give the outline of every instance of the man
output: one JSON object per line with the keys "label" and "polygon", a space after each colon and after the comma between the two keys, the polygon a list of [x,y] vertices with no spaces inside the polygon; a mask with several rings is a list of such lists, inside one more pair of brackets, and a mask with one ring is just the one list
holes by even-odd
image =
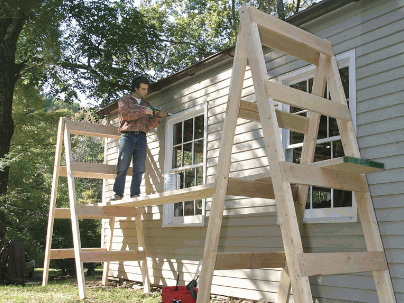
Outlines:
{"label": "man", "polygon": [[149,80],[143,75],[133,79],[131,87],[132,94],[124,96],[118,101],[119,119],[119,130],[121,134],[119,145],[119,151],[117,167],[117,174],[113,189],[115,193],[113,200],[119,200],[123,198],[125,183],[125,178],[132,159],[133,159],[133,172],[130,190],[130,197],[133,198],[139,196],[142,177],[145,171],[146,150],[147,142],[146,135],[149,130],[157,126],[162,118],[167,117],[167,111],[162,110],[158,113],[150,108],[150,104],[143,99],[147,96]]}

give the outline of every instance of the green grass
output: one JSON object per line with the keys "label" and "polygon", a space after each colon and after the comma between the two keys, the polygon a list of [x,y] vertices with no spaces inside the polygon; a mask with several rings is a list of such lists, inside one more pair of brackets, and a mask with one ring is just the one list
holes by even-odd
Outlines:
{"label": "green grass", "polygon": [[69,278],[61,277],[59,272],[54,270],[50,272],[50,277],[47,287],[42,287],[42,269],[35,269],[35,273],[34,278],[29,280],[25,286],[17,285],[0,285],[0,302],[15,303],[38,302],[111,302],[117,303],[120,302],[131,302],[158,303],[162,301],[160,290],[155,290],[150,294],[144,295],[141,290],[136,290],[129,286],[115,286],[117,285],[105,286],[101,286],[101,271],[97,270],[95,274],[86,278],[86,293],[87,297],[84,301],[80,299],[78,293],[77,280],[75,277]]}

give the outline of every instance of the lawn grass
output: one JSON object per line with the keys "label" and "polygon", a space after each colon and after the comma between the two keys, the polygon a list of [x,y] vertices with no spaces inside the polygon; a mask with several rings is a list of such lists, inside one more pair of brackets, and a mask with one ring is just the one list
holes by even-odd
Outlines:
{"label": "lawn grass", "polygon": [[105,287],[101,285],[101,271],[97,270],[95,274],[86,278],[86,293],[87,297],[84,301],[80,299],[78,293],[77,281],[76,277],[61,277],[59,271],[50,271],[49,281],[47,287],[42,287],[42,269],[35,269],[35,273],[34,278],[29,280],[25,286],[19,285],[0,285],[0,302],[14,303],[39,302],[106,302],[131,302],[154,303],[158,303],[162,301],[161,297],[161,293],[159,289],[154,289],[151,294],[144,295],[142,290],[137,290],[132,288],[130,283],[125,286],[119,286],[113,284]]}
{"label": "lawn grass", "polygon": [[[86,281],[86,299],[82,300],[79,297],[76,277],[69,277],[63,276],[59,270],[50,269],[48,284],[46,287],[42,287],[42,280],[43,268],[36,268],[35,273],[33,278],[29,279],[25,286],[19,285],[0,285],[0,303],[28,303],[45,302],[49,303],[62,302],[69,303],[73,302],[116,303],[132,302],[137,303],[162,303],[161,288],[152,288],[151,294],[144,294],[141,288],[137,283],[128,281],[124,282],[121,286],[116,282],[110,282],[108,286],[101,285],[102,269],[96,269],[95,274],[85,277]],[[216,298],[209,301],[212,303],[222,302],[231,303],[253,303],[258,301],[246,300],[220,296],[220,299]]]}

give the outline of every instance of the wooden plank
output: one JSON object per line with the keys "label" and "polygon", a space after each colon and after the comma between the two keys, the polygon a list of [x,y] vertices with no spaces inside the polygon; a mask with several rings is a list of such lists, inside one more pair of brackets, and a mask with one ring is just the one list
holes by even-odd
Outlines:
{"label": "wooden plank", "polygon": [[51,249],[54,220],[56,214],[55,210],[56,206],[56,200],[58,183],[58,179],[60,167],[60,162],[62,149],[63,135],[65,124],[66,118],[60,118],[58,128],[57,142],[55,151],[55,155],[53,175],[51,194],[49,212],[47,231],[46,242],[45,254],[44,259],[44,268],[43,275],[42,286],[46,286],[48,281],[49,272],[49,268]]}
{"label": "wooden plank", "polygon": [[[74,248],[69,248],[65,249],[52,249],[51,252],[51,259],[64,259],[75,258],[74,252]],[[105,248],[82,248],[82,251],[107,251],[107,249]]]}
{"label": "wooden plank", "polygon": [[224,270],[247,269],[274,268],[283,268],[286,262],[286,258],[284,253],[218,253],[216,260],[215,270]]}
{"label": "wooden plank", "polygon": [[289,105],[315,112],[324,115],[338,119],[349,121],[351,120],[351,117],[349,109],[347,105],[343,105],[336,102],[331,101],[322,97],[311,94],[306,92],[300,91],[294,88],[277,83],[270,80],[266,82],[268,94],[273,99]]}
{"label": "wooden plank", "polygon": [[[297,42],[299,46],[295,50],[303,53],[309,52],[309,48],[315,52],[320,52],[329,56],[333,56],[334,54],[333,48],[331,42],[314,35],[304,30],[290,24],[277,18],[271,16],[252,7],[250,7],[251,17],[251,21],[257,24],[261,31],[264,31],[273,37],[274,39],[281,40],[287,39],[287,44],[292,45],[293,47],[293,42]],[[313,64],[318,64],[318,58]],[[307,46],[308,48],[303,48],[302,50],[302,46]]]}
{"label": "wooden plank", "polygon": [[[384,250],[370,194],[369,191],[366,193],[355,192],[355,197],[368,251],[380,251]],[[329,71],[327,79],[329,89],[331,95],[331,99],[342,104],[347,104],[336,59],[334,56],[330,58]],[[395,296],[389,270],[382,271],[374,271],[373,274],[375,281],[379,302],[392,303],[396,302]],[[352,121],[343,121],[337,120],[345,155],[360,158],[359,148],[357,144],[356,138]],[[366,180],[365,176],[361,176],[361,177],[366,184]]]}
{"label": "wooden plank", "polygon": [[355,173],[352,173],[313,166],[298,164],[287,162],[281,162],[280,164],[283,178],[287,182],[304,185],[311,185],[329,188],[351,191],[367,192],[368,188],[367,183],[363,182],[361,176]]}
{"label": "wooden plank", "polygon": [[[162,205],[170,203],[174,203],[192,200],[203,199],[207,198],[212,197],[215,189],[215,183],[209,183],[203,185],[182,189],[178,190],[168,191],[160,193],[129,199],[124,198],[123,200],[108,202],[112,205],[126,207],[139,207],[157,205]],[[106,209],[111,206],[105,206]]]}
{"label": "wooden plank", "polygon": [[[278,119],[279,127],[293,131],[305,134],[307,133],[308,127],[309,119],[305,117],[289,113],[279,110],[275,110]],[[258,122],[260,122],[257,104],[247,101],[241,100],[240,108],[239,117],[242,118]]]}
{"label": "wooden plank", "polygon": [[[71,168],[74,173],[74,176],[78,178],[85,178],[106,179],[116,179],[117,166],[115,165],[100,164],[96,163],[78,162],[71,162]],[[65,166],[61,166],[59,172],[59,176],[66,177],[67,175],[67,170]],[[133,168],[129,167],[127,174],[128,176],[132,176]]]}
{"label": "wooden plank", "polygon": [[[107,251],[111,251],[112,249],[113,239],[115,228],[115,217],[111,217],[109,220],[110,235],[109,236],[106,249]],[[108,283],[108,275],[110,267],[110,262],[108,261],[103,263],[103,268],[102,283],[105,287]]]}
{"label": "wooden plank", "polygon": [[117,127],[106,125],[101,125],[97,124],[87,123],[76,121],[66,121],[67,126],[69,127],[70,131],[71,134],[84,135],[94,136],[99,137],[112,138],[119,139],[120,137],[120,132],[119,132]]}
{"label": "wooden plank", "polygon": [[259,113],[263,131],[267,155],[271,170],[273,186],[276,198],[277,208],[287,263],[293,289],[295,303],[309,303],[313,302],[309,281],[307,277],[301,277],[297,259],[297,253],[303,253],[303,248],[292,195],[290,184],[283,181],[279,161],[285,161],[285,157],[273,99],[269,96],[266,87],[268,76],[264,59],[257,25],[253,22],[248,5],[244,4],[239,10],[241,28],[247,51],[252,75]]}
{"label": "wooden plank", "polygon": [[108,262],[117,261],[138,261],[143,260],[146,256],[146,252],[132,251],[82,251],[81,256],[82,262],[92,263],[95,262],[103,262],[110,261]]}
{"label": "wooden plank", "polygon": [[141,212],[139,208],[136,208],[136,214],[135,218],[136,230],[138,246],[137,252],[143,252],[145,253],[144,257],[141,262],[141,270],[142,274],[143,286],[144,293],[150,293],[151,290],[150,285],[150,280],[148,272],[147,260],[146,255],[146,247],[144,235],[144,231],[143,224],[141,216]]}
{"label": "wooden plank", "polygon": [[84,273],[83,262],[81,259],[81,245],[79,225],[78,218],[76,212],[76,195],[74,177],[73,172],[71,169],[72,155],[70,135],[69,127],[66,121],[64,133],[65,156],[66,158],[67,175],[69,196],[70,211],[71,215],[72,230],[74,250],[75,256],[75,260],[77,275],[77,279],[79,291],[79,295],[82,300],[86,297],[86,293]]}
{"label": "wooden plank", "polygon": [[282,269],[278,287],[277,298],[277,303],[288,303],[289,301],[291,289],[291,281],[289,275],[287,271],[287,267]]}
{"label": "wooden plank", "polygon": [[197,298],[197,303],[204,303],[209,302],[213,276],[218,249],[218,245],[226,195],[228,184],[228,178],[230,170],[232,149],[237,121],[239,114],[240,102],[247,62],[247,54],[241,33],[239,30],[236,45],[228,100],[227,103],[226,117],[220,147],[220,152],[217,170],[216,182],[216,186],[211,205],[210,214],[202,262],[202,268],[200,276],[198,297]]}
{"label": "wooden plank", "polygon": [[315,162],[309,164],[310,166],[323,167],[329,169],[348,172],[360,174],[370,173],[383,170],[384,168],[384,164],[379,162],[357,158],[344,156],[344,157],[335,158],[333,159]]}
{"label": "wooden plank", "polygon": [[[128,207],[112,206],[107,207],[102,205],[77,205],[76,212],[77,216],[81,219],[95,219],[115,217],[135,217],[136,213],[137,213],[136,209],[126,208]],[[70,219],[70,208],[55,208],[55,218],[62,219]]]}
{"label": "wooden plank", "polygon": [[275,199],[275,197],[273,189],[272,184],[267,182],[253,181],[246,180],[234,178],[229,178],[229,181],[227,191],[227,195],[241,196],[253,198],[258,198]]}
{"label": "wooden plank", "polygon": [[298,257],[300,269],[303,276],[325,275],[362,272],[373,271],[382,271],[388,269],[384,251],[375,251],[371,252],[354,252],[332,253],[307,253],[299,254]]}

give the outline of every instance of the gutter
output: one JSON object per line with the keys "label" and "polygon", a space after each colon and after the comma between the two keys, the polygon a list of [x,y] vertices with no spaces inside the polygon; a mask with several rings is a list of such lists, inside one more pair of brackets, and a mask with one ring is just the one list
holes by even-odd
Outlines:
{"label": "gutter", "polygon": [[[235,45],[234,45],[210,56],[194,64],[189,67],[159,81],[150,85],[149,88],[149,94],[157,92],[166,87],[189,77],[191,77],[212,66],[220,63],[224,63],[226,60],[234,57]],[[300,26],[308,22],[318,18],[338,9],[354,2],[359,2],[362,0],[323,0],[322,2],[315,4],[287,19],[285,21],[295,26]],[[114,102],[99,110],[96,113],[100,118],[118,109],[117,101]]]}

